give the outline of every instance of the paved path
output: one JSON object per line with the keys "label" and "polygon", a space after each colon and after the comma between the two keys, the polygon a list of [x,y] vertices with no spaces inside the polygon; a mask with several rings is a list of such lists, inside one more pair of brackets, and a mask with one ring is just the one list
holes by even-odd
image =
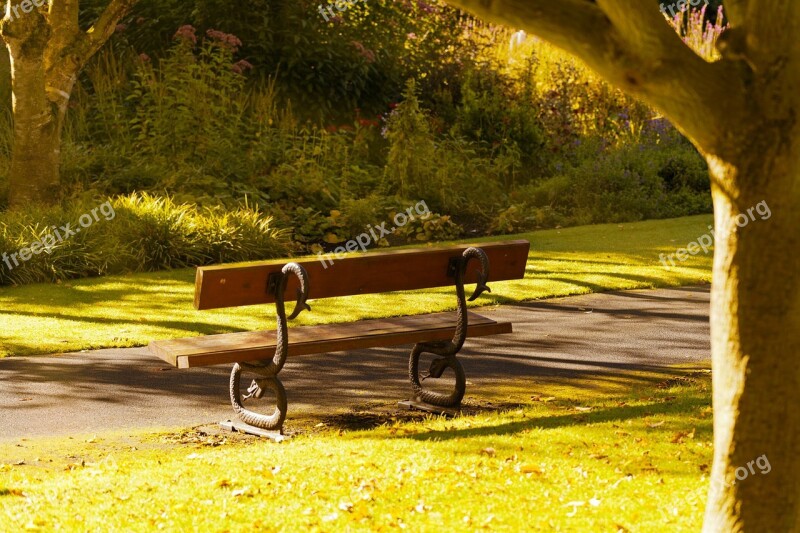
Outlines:
{"label": "paved path", "polygon": [[[515,334],[469,340],[462,355],[469,382],[467,397],[488,399],[495,390],[534,391],[536,379],[559,378],[574,380],[607,376],[611,380],[640,370],[686,363],[706,363],[710,359],[708,287],[647,291],[636,291],[588,295],[481,310],[494,319],[514,321]],[[227,394],[229,367],[178,371],[150,355],[146,348],[101,350],[87,353],[0,359],[0,439],[49,435],[84,434],[113,429],[187,426],[219,421],[232,416]],[[408,398],[407,371],[408,346],[395,348],[317,355],[290,360],[281,375],[289,395],[289,418],[300,413],[319,415],[374,401],[391,401]]]}

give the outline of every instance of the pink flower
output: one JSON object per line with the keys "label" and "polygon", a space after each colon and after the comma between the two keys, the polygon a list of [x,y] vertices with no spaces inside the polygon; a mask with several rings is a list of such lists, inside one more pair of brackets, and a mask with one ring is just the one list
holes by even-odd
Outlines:
{"label": "pink flower", "polygon": [[128,27],[126,24],[120,23],[121,24],[117,24],[115,28],[115,32],[119,33],[125,31]]}
{"label": "pink flower", "polygon": [[247,71],[254,69],[253,65],[246,60],[242,59],[233,65],[232,68],[233,71],[238,74],[243,74]]}
{"label": "pink flower", "polygon": [[425,3],[427,2],[417,0],[417,6],[423,11],[429,14],[437,12],[436,11],[436,10],[432,5]]}
{"label": "pink flower", "polygon": [[417,35],[416,34],[412,32],[412,33],[407,34],[407,38],[411,40],[415,40],[417,39]]}
{"label": "pink flower", "polygon": [[193,44],[197,43],[196,29],[190,25],[185,25],[180,27],[172,39],[180,39],[184,40],[189,41]]}
{"label": "pink flower", "polygon": [[368,63],[373,63],[376,57],[374,52],[364,46],[361,42],[355,41],[351,41],[351,44],[358,50],[359,54],[366,59]]}
{"label": "pink flower", "polygon": [[148,63],[152,60],[151,59],[149,55],[145,53],[142,53],[138,56],[140,61],[144,63]]}
{"label": "pink flower", "polygon": [[242,44],[239,38],[232,34],[229,34],[219,31],[210,28],[207,32],[208,37],[225,47],[233,51],[237,50]]}

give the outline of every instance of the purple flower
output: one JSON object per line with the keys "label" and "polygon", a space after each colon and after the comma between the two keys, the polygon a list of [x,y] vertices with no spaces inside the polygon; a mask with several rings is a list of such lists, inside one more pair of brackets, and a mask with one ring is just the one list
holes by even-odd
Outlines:
{"label": "purple flower", "polygon": [[246,60],[242,59],[233,65],[232,68],[233,71],[238,74],[243,74],[247,71],[254,69],[253,65]]}
{"label": "purple flower", "polygon": [[211,29],[206,32],[209,38],[227,48],[233,51],[237,50],[242,44],[239,38],[234,35]]}
{"label": "purple flower", "polygon": [[196,29],[190,25],[185,25],[180,27],[172,39],[179,39],[189,41],[193,44],[197,43]]}

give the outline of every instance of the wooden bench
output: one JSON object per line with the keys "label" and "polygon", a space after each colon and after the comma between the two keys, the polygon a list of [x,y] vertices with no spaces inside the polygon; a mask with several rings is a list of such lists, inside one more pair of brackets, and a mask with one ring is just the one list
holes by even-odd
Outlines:
{"label": "wooden bench", "polygon": [[[244,424],[229,422],[235,429],[252,432],[281,430],[287,411],[286,392],[278,376],[288,356],[293,356],[409,344],[415,344],[408,363],[414,405],[437,408],[457,408],[465,394],[466,382],[463,368],[456,357],[466,338],[511,333],[512,323],[500,322],[467,311],[464,283],[477,283],[471,301],[488,289],[487,282],[524,278],[530,244],[526,241],[481,244],[477,247],[459,246],[370,253],[342,258],[332,264],[311,260],[287,263],[275,261],[197,268],[195,306],[199,310],[276,303],[278,327],[273,331],[243,332],[152,342],[149,347],[153,354],[182,369],[221,364],[233,363],[230,384],[231,403]],[[287,322],[304,310],[310,310],[306,300],[433,288],[455,285],[459,311],[340,324],[287,328]],[[419,358],[424,352],[435,355],[427,377],[440,378],[448,367],[455,372],[455,388],[449,395],[423,389],[419,375]],[[268,389],[276,395],[276,407],[271,415],[258,414],[245,407],[245,403],[262,397]],[[257,375],[243,396],[240,386],[241,375],[244,370]],[[287,317],[284,302],[297,301],[293,314]]]}

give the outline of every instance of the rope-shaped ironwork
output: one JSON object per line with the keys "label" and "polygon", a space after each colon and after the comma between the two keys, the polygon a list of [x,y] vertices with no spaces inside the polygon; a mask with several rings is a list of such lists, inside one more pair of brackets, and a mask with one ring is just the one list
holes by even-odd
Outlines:
{"label": "rope-shaped ironwork", "polygon": [[[247,424],[266,430],[276,430],[281,428],[285,419],[287,410],[287,401],[285,389],[277,376],[284,366],[288,352],[288,326],[287,321],[296,318],[302,311],[311,309],[307,302],[309,285],[307,271],[296,262],[285,265],[275,280],[274,293],[277,315],[276,350],[273,359],[265,362],[251,363],[237,363],[233,366],[230,382],[230,395],[233,408],[241,420]],[[266,389],[272,390],[276,397],[276,407],[271,415],[264,415],[251,411],[244,407],[243,402],[251,398],[261,399]],[[285,308],[284,295],[290,274],[298,278],[300,286],[297,291],[297,302],[292,314],[287,317]],[[246,395],[242,397],[240,387],[242,369],[261,375],[261,379],[254,379],[250,386]]]}
{"label": "rope-shaped ironwork", "polygon": [[[457,407],[462,401],[466,388],[466,377],[462,366],[456,357],[466,339],[468,324],[467,302],[476,300],[483,292],[492,292],[487,285],[489,274],[489,261],[483,249],[471,247],[465,251],[457,261],[454,275],[458,301],[457,322],[453,340],[443,342],[425,342],[416,344],[412,350],[409,361],[409,376],[416,399],[439,407]],[[419,377],[419,358],[424,353],[430,353],[439,357],[433,360],[426,378],[440,378],[448,367],[455,372],[455,388],[449,395],[423,389]],[[479,278],[474,292],[468,300],[465,295],[464,280],[468,265],[473,258],[479,260],[480,264]]]}

